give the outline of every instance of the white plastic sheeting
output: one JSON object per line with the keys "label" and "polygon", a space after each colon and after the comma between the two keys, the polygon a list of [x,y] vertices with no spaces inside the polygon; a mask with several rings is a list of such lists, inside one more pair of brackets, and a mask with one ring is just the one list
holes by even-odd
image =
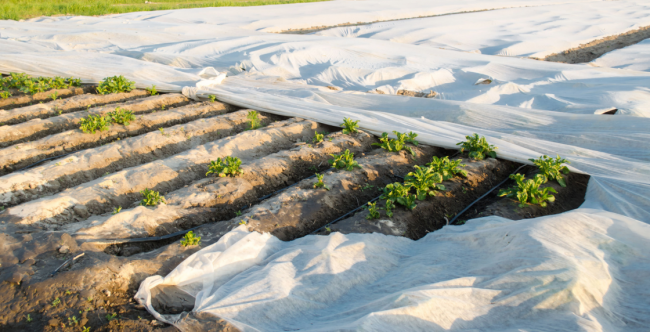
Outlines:
{"label": "white plastic sheeting", "polygon": [[[520,162],[544,154],[568,157],[574,170],[592,175],[583,209],[554,216],[513,222],[498,218],[477,219],[459,227],[447,227],[416,242],[401,238],[371,235],[308,237],[287,243],[239,229],[225,236],[220,242],[196,253],[166,278],[154,277],[144,282],[137,297],[146,299],[158,282],[178,286],[196,299],[193,312],[221,317],[245,330],[440,330],[444,329],[586,331],[642,330],[650,321],[649,280],[641,276],[650,271],[647,260],[650,214],[650,72],[562,64],[444,50],[369,38],[342,38],[335,36],[270,34],[253,30],[272,30],[405,17],[419,11],[423,16],[438,6],[448,12],[485,9],[490,6],[540,6],[538,12],[524,7],[520,13],[552,18],[552,1],[464,1],[447,4],[440,1],[394,1],[372,0],[255,8],[227,8],[126,14],[100,18],[64,17],[23,22],[0,22],[0,72],[23,71],[35,75],[74,75],[90,82],[119,73],[136,80],[141,88],[155,83],[161,90],[178,91],[204,98],[213,93],[222,101],[280,114],[303,117],[338,126],[344,116],[359,119],[362,128],[377,133],[389,130],[416,131],[421,142],[451,148],[466,135],[477,132],[499,147],[499,156]],[[605,24],[610,29],[628,29],[639,22],[639,1],[606,2],[628,21],[621,25]],[[439,92],[436,100],[364,93],[376,89],[392,95],[399,89]],[[161,316],[149,307],[154,315],[187,331],[194,329],[186,316]],[[388,36],[401,29],[417,31],[419,22],[403,21],[381,31]],[[543,40],[567,40],[570,29],[557,28]],[[538,39],[533,20],[528,26],[516,19],[517,28]],[[231,77],[219,85],[205,79],[218,79],[218,71],[228,71]],[[583,17],[596,27],[608,17]],[[474,85],[481,78],[492,79],[491,85]],[[619,108],[617,115],[598,115],[612,108]],[[589,38],[589,33],[577,35],[573,41]],[[326,84],[341,87],[343,91],[328,90]],[[495,28],[494,39],[504,39]],[[568,17],[557,8],[558,17]]]}
{"label": "white plastic sheeting", "polygon": [[548,6],[506,9],[419,19],[378,23],[360,26],[335,28],[315,33],[322,36],[356,38],[369,38],[394,42],[484,54],[541,58],[586,44],[594,40],[616,35],[650,25],[650,2],[638,1],[617,1],[578,3]]}
{"label": "white plastic sheeting", "polygon": [[243,331],[565,331],[646,331],[649,323],[647,273],[650,268],[650,226],[619,215],[595,210],[581,209],[566,214],[513,222],[496,216],[472,220],[462,227],[446,227],[417,241],[379,234],[310,236],[285,243],[268,234],[250,233],[242,226],[226,235],[218,242],[192,255],[166,277],[155,276],[145,280],[136,296],[158,319],[173,323],[183,331],[198,330],[196,323],[185,315],[160,315],[153,309],[149,289],[174,286],[196,298],[195,315],[207,313],[223,318]]}
{"label": "white plastic sheeting", "polygon": [[606,67],[650,72],[650,39],[646,39],[636,44],[620,49],[607,53],[589,64],[600,67]]}

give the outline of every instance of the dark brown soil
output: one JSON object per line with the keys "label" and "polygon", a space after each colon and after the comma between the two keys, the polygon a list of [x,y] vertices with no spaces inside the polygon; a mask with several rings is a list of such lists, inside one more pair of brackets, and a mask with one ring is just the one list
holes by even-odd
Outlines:
{"label": "dark brown soil", "polygon": [[[399,205],[393,212],[393,217],[386,216],[385,212],[381,210],[381,217],[376,220],[367,220],[368,211],[364,210],[347,219],[338,222],[330,226],[330,230],[345,233],[368,233],[377,232],[389,235],[405,236],[415,240],[424,236],[428,233],[439,229],[448,224],[448,221],[469,204],[488,191],[508,176],[516,167],[514,163],[507,161],[489,158],[481,161],[475,161],[463,158],[463,163],[467,165],[464,169],[469,173],[466,178],[458,176],[442,183],[445,187],[445,191],[438,191],[434,197],[429,197],[423,201],[417,201],[417,206],[413,211],[409,211]],[[385,201],[377,201],[377,207],[385,209]]]}
{"label": "dark brown soil", "polygon": [[[549,203],[547,207],[529,204],[523,207],[519,208],[519,202],[510,198],[498,197],[498,190],[494,191],[484,199],[471,208],[467,213],[459,217],[461,221],[479,217],[492,216],[499,216],[514,220],[539,217],[549,215],[557,214],[578,208],[584,202],[587,186],[590,176],[588,175],[576,173],[570,173],[566,178],[567,187],[562,187],[555,181],[551,181],[541,186],[542,188],[551,187],[555,189],[558,193],[553,195],[555,196],[555,202]],[[532,167],[527,167],[526,177],[529,178],[534,176],[537,172],[536,168]],[[516,185],[512,179],[499,188],[506,188]]]}

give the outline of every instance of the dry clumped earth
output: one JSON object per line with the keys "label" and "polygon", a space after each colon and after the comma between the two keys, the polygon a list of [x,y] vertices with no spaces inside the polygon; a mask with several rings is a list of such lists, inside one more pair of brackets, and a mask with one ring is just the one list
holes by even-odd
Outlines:
{"label": "dry clumped earth", "polygon": [[[67,94],[61,93],[62,99],[30,105],[18,94],[0,106],[0,161],[0,207],[0,330],[5,331],[83,331],[175,331],[174,327],[156,321],[133,297],[143,279],[153,275],[166,275],[188,256],[213,242],[244,222],[251,231],[269,232],[286,242],[315,232],[375,232],[418,239],[447,225],[448,220],[503,180],[519,165],[500,159],[471,160],[455,151],[424,145],[413,146],[413,155],[407,151],[391,152],[377,147],[378,138],[365,132],[346,134],[339,129],[303,119],[259,113],[260,128],[251,128],[250,111],[218,102],[194,102],[179,94],[150,95],[140,90],[120,94],[98,95],[82,88]],[[401,181],[416,165],[425,166],[434,157],[462,158],[469,176],[455,177],[444,182],[446,189],[420,202],[413,212],[398,207],[393,218],[366,219],[368,210],[351,211],[378,197],[386,185]],[[578,207],[584,199],[588,175],[569,174],[566,188],[556,186],[558,200],[547,208],[532,207],[518,208],[512,200],[490,195],[458,219],[497,215],[518,219],[563,212]],[[93,134],[79,131],[80,119],[113,111],[117,107],[131,110],[137,118],[127,125],[114,125]],[[154,306],[162,313],[190,311],[194,303],[180,294],[172,301],[164,296],[174,292],[154,290]],[[224,157],[239,157],[243,174],[232,177],[206,176],[211,162]],[[331,170],[328,159],[349,149],[360,166],[349,170]],[[186,319],[207,322],[215,332],[237,330],[218,318],[190,313]],[[165,202],[154,206],[139,206],[144,189],[155,190],[165,197]],[[190,228],[202,239],[199,246],[182,246],[179,241]],[[314,173],[320,173],[330,190],[314,187]],[[421,95],[404,92],[403,96],[432,97],[433,92]],[[322,142],[312,141],[317,133],[326,133]],[[524,172],[534,176],[536,168],[526,167]]]}

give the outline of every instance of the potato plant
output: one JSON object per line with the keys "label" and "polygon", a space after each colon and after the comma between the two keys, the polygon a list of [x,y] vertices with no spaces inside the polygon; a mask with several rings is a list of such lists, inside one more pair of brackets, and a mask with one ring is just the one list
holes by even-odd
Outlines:
{"label": "potato plant", "polygon": [[415,166],[415,171],[408,173],[405,179],[404,186],[415,189],[418,200],[425,200],[428,194],[430,196],[435,196],[435,190],[445,190],[444,185],[440,184],[443,180],[443,177],[440,173],[436,172],[430,167],[423,168],[417,165]]}
{"label": "potato plant", "polygon": [[412,132],[406,134],[400,133],[396,131],[392,131],[397,137],[397,139],[391,139],[388,137],[388,133],[383,133],[381,139],[379,137],[380,143],[374,143],[371,145],[379,146],[384,149],[390,152],[398,152],[402,150],[408,150],[412,155],[416,155],[414,151],[411,147],[406,145],[406,143],[410,143],[416,146],[420,143],[414,139],[418,136]]}
{"label": "potato plant", "polygon": [[472,136],[466,136],[466,141],[457,143],[457,145],[461,146],[460,152],[462,153],[466,151],[469,153],[469,157],[476,160],[482,160],[488,157],[496,158],[497,156],[495,150],[498,148],[493,145],[488,144],[486,138],[478,135],[477,133]]}
{"label": "potato plant", "polygon": [[380,218],[380,214],[377,207],[376,206],[377,203],[375,202],[368,202],[368,210],[369,212],[367,216],[366,215],[366,219],[370,220],[374,219],[378,219]]}
{"label": "potato plant", "polygon": [[150,93],[151,96],[157,95],[158,93],[156,86],[157,85],[153,85],[149,88],[146,88],[146,91]]}
{"label": "potato plant", "polygon": [[537,159],[528,159],[531,161],[537,166],[538,166],[541,174],[545,176],[549,180],[556,180],[562,187],[566,187],[566,182],[564,178],[563,174],[569,174],[570,172],[567,166],[562,165],[571,163],[565,159],[560,157],[559,155],[554,159],[545,155],[544,155]]}
{"label": "potato plant", "polygon": [[129,92],[135,89],[135,81],[130,81],[121,75],[119,76],[108,77],[101,81],[99,85],[96,89],[99,94],[103,95],[113,93],[118,93]]}
{"label": "potato plant", "polygon": [[213,103],[217,101],[217,99],[215,95],[209,95],[209,98],[210,102],[214,102]]}
{"label": "potato plant", "polygon": [[323,180],[324,176],[324,174],[320,174],[316,173],[315,175],[317,179],[317,181],[313,186],[314,189],[323,188],[327,190],[330,190],[330,187],[325,184]]}
{"label": "potato plant", "polygon": [[2,99],[6,99],[12,96],[12,94],[8,91],[1,91],[0,94],[0,98]]}
{"label": "potato plant", "polygon": [[355,121],[354,121],[349,118],[344,118],[343,120],[344,122],[340,125],[344,128],[342,131],[343,134],[348,134],[358,133],[359,124],[359,120]]}
{"label": "potato plant", "polygon": [[62,89],[81,85],[81,80],[73,78],[65,78],[57,76],[53,78],[43,77],[32,78],[24,73],[10,73],[10,76],[0,79],[0,90],[5,90],[13,88],[18,89],[22,92],[33,95],[39,92],[43,92],[52,89]]}
{"label": "potato plant", "polygon": [[463,177],[467,177],[468,173],[464,170],[458,168],[467,166],[461,163],[463,161],[460,159],[450,161],[449,157],[439,158],[436,156],[434,156],[431,163],[426,164],[431,168],[433,172],[440,173],[444,180],[448,180],[452,178],[458,174],[462,175]]}
{"label": "potato plant", "polygon": [[196,236],[193,231],[189,231],[189,232],[185,234],[185,235],[181,241],[181,245],[184,247],[196,245],[200,244],[201,237]]}
{"label": "potato plant", "polygon": [[411,194],[410,191],[411,187],[407,185],[404,185],[398,182],[392,184],[388,184],[384,189],[384,193],[379,198],[399,204],[412,211],[416,206],[416,195]]}
{"label": "potato plant", "polygon": [[530,203],[539,205],[542,207],[547,207],[547,202],[555,202],[555,197],[550,193],[557,193],[557,191],[551,187],[548,187],[541,189],[540,186],[547,182],[547,178],[541,174],[537,174],[534,179],[527,179],[526,181],[524,174],[513,174],[509,177],[516,181],[517,186],[506,189],[501,189],[498,195],[501,197],[505,196],[511,198],[516,198],[520,202],[519,207],[523,207]]}
{"label": "potato plant", "polygon": [[359,162],[354,161],[354,154],[349,151],[351,150],[347,149],[344,153],[338,155],[336,154],[329,154],[335,159],[330,159],[329,162],[332,167],[336,169],[344,169],[351,172],[355,168],[361,168],[358,163]]}
{"label": "potato plant", "polygon": [[109,129],[110,121],[107,117],[99,115],[89,115],[89,116],[80,120],[80,129],[85,133],[90,133],[94,134],[97,131],[105,131]]}
{"label": "potato plant", "polygon": [[324,139],[324,135],[326,134],[319,134],[316,130],[314,138],[312,138],[312,143],[316,144],[322,142]]}
{"label": "potato plant", "polygon": [[208,172],[206,174],[207,177],[210,174],[214,174],[220,177],[224,177],[229,176],[234,177],[238,175],[243,174],[243,170],[240,167],[242,162],[240,158],[228,156],[223,159],[219,158],[215,161],[211,161]]}
{"label": "potato plant", "polygon": [[143,198],[140,204],[140,205],[145,206],[155,206],[161,203],[165,203],[165,199],[159,192],[151,190],[147,188],[139,192],[143,195]]}
{"label": "potato plant", "polygon": [[125,126],[130,124],[130,122],[135,120],[136,118],[132,111],[130,110],[123,109],[119,107],[117,107],[114,111],[108,112],[106,116],[109,120],[111,123],[115,123],[125,125]]}
{"label": "potato plant", "polygon": [[250,126],[248,130],[254,130],[262,127],[261,122],[259,118],[259,113],[256,111],[252,110],[247,113],[247,118],[249,121],[249,126]]}

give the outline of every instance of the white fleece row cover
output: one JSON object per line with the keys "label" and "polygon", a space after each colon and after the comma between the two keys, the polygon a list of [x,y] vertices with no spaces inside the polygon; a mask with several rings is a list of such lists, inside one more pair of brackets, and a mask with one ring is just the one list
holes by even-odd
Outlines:
{"label": "white fleece row cover", "polygon": [[[599,39],[598,24],[605,22],[605,34],[644,24],[639,1],[430,1],[343,1],[254,8],[221,8],[138,13],[101,17],[64,17],[23,22],[0,21],[0,72],[20,71],[35,75],[74,75],[91,82],[121,73],[144,87],[152,85],[203,99],[212,93],[224,102],[289,116],[298,116],[338,126],[344,116],[360,120],[360,128],[379,134],[384,131],[417,132],[422,143],[451,148],[468,134],[479,133],[498,146],[499,157],[520,162],[545,154],[559,154],[571,161],[572,170],[591,174],[585,204],[578,210],[547,217],[515,221],[492,217],[468,221],[467,225],[446,227],[417,241],[374,234],[311,236],[284,243],[267,234],[248,233],[243,227],[230,233],[219,242],[194,254],[165,278],[155,277],[145,280],[137,295],[155,316],[186,331],[208,326],[214,317],[222,317],[244,331],[312,330],[317,331],[473,330],[488,331],[646,331],[650,321],[648,245],[650,233],[650,72],[554,63],[514,57],[470,53],[380,39],[317,35],[288,35],[263,32],[296,28],[518,6],[522,16],[531,14],[530,27],[514,13],[507,17],[531,40],[542,37],[535,27],[543,15],[560,25],[578,24],[566,15],[567,2],[575,4],[575,15],[591,25],[594,37]],[[152,288],[159,284],[174,285],[196,298],[192,315],[160,316],[148,303]],[[550,45],[550,41],[583,43],[590,34],[568,34],[571,28],[558,27],[540,43]],[[579,12],[600,6],[611,6],[624,25],[613,25],[605,15],[587,17]],[[397,90],[438,91],[438,97],[431,99],[395,96]],[[420,29],[419,20],[400,20],[381,32],[393,36],[391,29]],[[488,39],[503,39],[503,31],[484,29],[477,20],[474,30]],[[530,49],[519,48],[518,55],[534,55],[545,50],[530,43]],[[231,76],[218,85],[206,80],[225,70]],[[468,33],[462,29],[457,40],[469,45]],[[456,14],[456,19],[491,12]],[[617,115],[600,115],[616,107]],[[339,86],[341,91],[327,89],[328,85]],[[503,41],[490,44],[503,49]],[[387,95],[365,92],[379,90]],[[446,33],[453,39],[453,28]]]}
{"label": "white fleece row cover", "polygon": [[650,72],[650,39],[646,39],[636,44],[617,50],[608,53],[589,63],[594,66],[603,67],[617,68]]}

